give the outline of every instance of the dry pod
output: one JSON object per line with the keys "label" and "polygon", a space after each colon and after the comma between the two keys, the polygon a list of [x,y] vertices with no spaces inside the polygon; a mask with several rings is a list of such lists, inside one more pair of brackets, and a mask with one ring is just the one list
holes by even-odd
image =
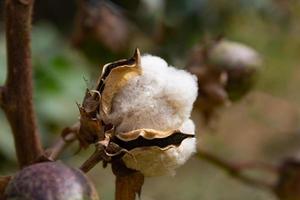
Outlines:
{"label": "dry pod", "polygon": [[29,166],[23,169],[14,176],[9,183],[7,187],[4,195],[6,200],[75,200],[97,200],[99,199],[94,187],[85,175],[80,171],[76,169],[71,168],[61,163],[57,162],[43,162],[45,163],[40,163]]}
{"label": "dry pod", "polygon": [[141,56],[137,49],[135,55],[130,59],[107,64],[104,68],[101,78],[99,80],[97,89],[101,96],[100,110],[101,118],[105,124],[112,124],[114,127],[114,132],[111,137],[111,141],[127,152],[122,158],[127,167],[141,172],[146,176],[153,176],[167,174],[174,174],[174,169],[183,164],[192,154],[195,150],[194,126],[193,122],[189,119],[193,104],[197,94],[197,89],[196,78],[187,72],[170,67],[164,60],[158,57],[149,55]]}
{"label": "dry pod", "polygon": [[106,0],[97,1],[91,0],[79,0],[79,11],[77,15],[74,34],[73,37],[73,45],[77,47],[83,46],[98,47],[102,45],[113,52],[119,52],[125,50],[130,39],[131,31],[131,25],[122,12],[118,7],[111,2]]}
{"label": "dry pod", "polygon": [[228,80],[226,87],[226,91],[228,92],[230,101],[233,101],[238,99],[245,95],[252,87],[255,82],[257,72],[262,65],[262,61],[258,53],[252,48],[241,43],[231,41],[224,39],[222,39],[211,46],[208,52],[207,59],[208,57],[208,64],[218,69],[218,70],[227,72]]}
{"label": "dry pod", "polygon": [[254,84],[257,76],[257,72],[261,65],[261,58],[255,50],[243,44],[226,40],[221,38],[216,40],[210,41],[201,46],[196,46],[192,51],[187,65],[187,69],[198,77],[199,95],[197,101],[197,106],[201,111],[207,123],[214,115],[217,108],[224,105],[230,105],[230,103],[241,98],[246,94],[247,94]]}
{"label": "dry pod", "polygon": [[276,187],[275,190],[276,195],[278,196],[280,200],[299,200],[300,198],[300,162],[296,160],[292,159],[289,159],[284,162],[281,167],[279,173],[280,171],[280,176]]}
{"label": "dry pod", "polygon": [[127,167],[141,172],[145,176],[174,175],[175,173],[175,169],[186,162],[189,157],[195,152],[195,143],[193,122],[189,120],[182,128],[185,132],[178,130],[161,132],[156,130],[146,129],[141,129],[116,135],[115,142],[121,147],[127,150],[129,152],[124,155],[122,159]]}

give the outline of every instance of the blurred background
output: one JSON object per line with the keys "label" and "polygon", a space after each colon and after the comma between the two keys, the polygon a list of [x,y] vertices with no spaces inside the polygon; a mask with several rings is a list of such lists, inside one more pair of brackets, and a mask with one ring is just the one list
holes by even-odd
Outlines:
{"label": "blurred background", "polygon": [[[34,99],[44,146],[48,147],[53,144],[63,128],[74,123],[78,118],[79,114],[76,102],[81,103],[86,88],[92,88],[101,72],[102,64],[131,56],[136,46],[144,53],[155,54],[165,59],[169,64],[185,69],[193,49],[211,38],[223,37],[250,46],[262,56],[263,64],[256,82],[251,91],[228,107],[223,106],[218,109],[218,114],[212,126],[206,126],[196,104],[192,117],[197,125],[197,134],[199,141],[199,146],[228,161],[240,162],[258,160],[277,165],[285,158],[300,156],[300,95],[299,91],[300,79],[300,62],[299,58],[300,46],[300,2],[296,0],[230,0],[191,0],[187,1],[177,0],[168,1],[164,0],[104,0],[36,0],[33,22],[32,39],[32,49],[34,70],[35,94]],[[143,200],[161,199],[178,200],[276,200],[275,195],[268,191],[246,185],[228,175],[227,173],[195,156],[179,169],[174,177],[147,178],[141,195]],[[12,174],[17,168],[15,153],[10,129],[2,111],[0,111],[0,175]],[[89,173],[103,199],[114,199],[114,177],[109,167],[103,170],[100,164]],[[4,2],[0,1],[1,16],[0,27],[0,86],[4,83],[6,75],[6,54],[3,16]],[[60,158],[74,166],[79,166],[93,149],[76,153],[79,144],[75,144]],[[269,179],[268,175],[259,172],[251,171],[251,175],[260,178]]]}

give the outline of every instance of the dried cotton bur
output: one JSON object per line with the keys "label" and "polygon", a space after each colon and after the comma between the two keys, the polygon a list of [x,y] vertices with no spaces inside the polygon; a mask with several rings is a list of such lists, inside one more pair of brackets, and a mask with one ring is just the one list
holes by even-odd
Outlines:
{"label": "dried cotton bur", "polygon": [[[127,168],[132,170],[141,172],[145,176],[156,176],[175,173],[175,169],[184,163],[196,150],[196,141],[194,135],[195,129],[194,124],[190,119],[192,107],[197,95],[197,82],[196,77],[183,70],[179,70],[170,66],[162,59],[158,57],[149,55],[140,56],[138,48],[133,57],[126,60],[122,60],[105,65],[101,76],[98,82],[95,90],[88,91],[82,106],[80,107],[81,113],[81,123],[93,129],[93,125],[89,126],[89,120],[96,122],[98,127],[94,127],[99,133],[90,132],[95,141],[89,140],[84,144],[96,144],[96,152],[80,167],[85,171],[91,169],[95,164],[101,160],[106,162],[121,163]],[[78,134],[87,134],[87,132],[81,131]],[[93,113],[87,117],[86,113]],[[91,138],[85,136],[80,138]]]}
{"label": "dried cotton bur", "polygon": [[280,200],[299,200],[300,198],[300,161],[291,157],[283,162],[279,170],[279,178],[274,191],[277,196]]}
{"label": "dried cotton bur", "polygon": [[221,38],[214,40],[205,42],[205,44],[196,46],[192,51],[187,65],[187,69],[198,77],[199,95],[197,100],[196,107],[200,109],[206,123],[209,124],[211,120],[215,115],[215,110],[222,106],[227,106],[231,104],[231,102],[238,100],[247,94],[254,84],[257,76],[257,72],[261,66],[261,59],[258,53],[253,49],[241,43],[231,41]]}

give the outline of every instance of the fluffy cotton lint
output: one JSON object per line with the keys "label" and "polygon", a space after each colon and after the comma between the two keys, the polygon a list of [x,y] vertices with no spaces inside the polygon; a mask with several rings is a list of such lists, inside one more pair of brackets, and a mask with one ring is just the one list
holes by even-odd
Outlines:
{"label": "fluffy cotton lint", "polygon": [[166,130],[173,130],[179,128],[190,116],[193,104],[197,95],[197,86],[196,77],[183,70],[180,70],[168,65],[165,60],[155,56],[146,55],[141,57],[141,62],[142,74],[129,80],[127,84],[116,95],[113,100],[112,111],[107,117],[107,121],[115,125],[117,132],[125,132],[143,128],[155,129],[163,131]]}

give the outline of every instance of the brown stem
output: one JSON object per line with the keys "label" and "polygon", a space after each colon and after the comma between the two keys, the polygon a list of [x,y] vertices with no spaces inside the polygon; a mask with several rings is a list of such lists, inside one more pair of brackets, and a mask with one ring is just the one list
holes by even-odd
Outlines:
{"label": "brown stem", "polygon": [[268,163],[257,161],[248,161],[250,162],[238,163],[233,166],[238,170],[238,171],[256,169],[262,170],[267,172],[272,173],[276,175],[280,172],[279,171],[278,167],[272,165]]}
{"label": "brown stem", "polygon": [[80,126],[80,123],[78,122],[73,125],[74,126],[64,128],[61,134],[61,136],[55,143],[52,147],[46,150],[45,151],[45,156],[50,160],[56,160],[67,146],[69,145],[77,139],[77,134],[79,130]]}
{"label": "brown stem", "polygon": [[107,157],[104,152],[104,147],[96,144],[95,146],[95,150],[91,156],[80,166],[80,169],[85,173],[89,172],[93,167],[103,160],[103,158],[107,158]]}
{"label": "brown stem", "polygon": [[11,178],[11,176],[3,176],[5,177],[0,177],[0,199],[1,199],[5,198],[3,196],[5,195],[3,195],[5,191],[6,187],[8,184]]}
{"label": "brown stem", "polygon": [[101,161],[103,160],[101,156],[100,157],[99,152],[94,152],[91,157],[87,160],[81,165],[80,169],[85,173],[89,172],[91,169]]}
{"label": "brown stem", "polygon": [[115,200],[135,200],[136,196],[141,194],[141,188],[144,182],[144,177],[141,173],[137,172],[127,175],[123,176],[116,175],[116,185],[115,196]]}
{"label": "brown stem", "polygon": [[30,43],[31,19],[34,0],[6,0],[5,4],[6,39],[7,45],[7,51],[8,73],[6,83],[4,89],[2,87],[2,107],[5,112],[13,133],[19,166],[22,167],[28,165],[41,155],[42,149],[38,132],[36,125],[36,122],[32,99],[33,93],[31,56]]}
{"label": "brown stem", "polygon": [[245,174],[242,173],[241,168],[235,166],[230,163],[219,158],[205,151],[198,149],[197,156],[201,159],[206,161],[224,170],[225,171],[230,175],[240,181],[251,186],[262,188],[270,190],[274,189],[273,188],[273,184],[265,182],[266,181],[256,179],[245,175]]}
{"label": "brown stem", "polygon": [[136,196],[141,194],[142,187],[144,183],[144,176],[140,172],[127,168],[121,159],[117,159],[112,161],[112,170],[116,177],[115,188],[115,200],[135,200]]}

